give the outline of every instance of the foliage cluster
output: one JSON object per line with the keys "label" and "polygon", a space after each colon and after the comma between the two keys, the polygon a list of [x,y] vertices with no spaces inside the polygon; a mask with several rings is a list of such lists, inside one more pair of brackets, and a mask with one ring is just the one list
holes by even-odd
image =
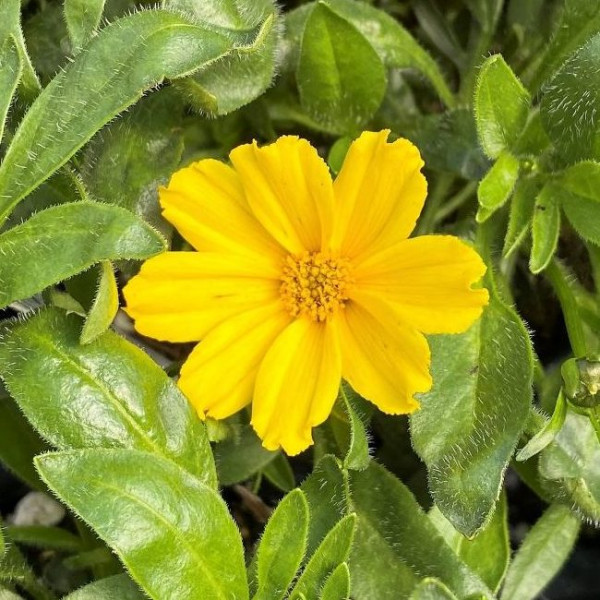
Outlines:
{"label": "foliage cluster", "polygon": [[[7,525],[0,530],[0,597],[4,599],[239,599],[534,599],[563,565],[582,528],[600,522],[600,4],[599,0],[321,0],[277,6],[270,0],[167,0],[137,4],[124,0],[0,0],[0,305],[3,309],[0,344],[0,460],[33,489],[51,491],[72,511],[60,528]],[[119,309],[119,288],[148,256],[185,244],[160,217],[156,188],[179,166],[204,157],[225,159],[232,147],[255,138],[264,143],[291,132],[311,139],[337,173],[350,142],[363,129],[387,129],[416,143],[424,157],[431,191],[417,233],[450,232],[472,241],[489,266],[485,281],[492,299],[481,320],[463,335],[431,336],[434,388],[421,398],[422,408],[408,419],[384,417],[344,385],[330,419],[315,432],[315,449],[295,459],[262,449],[244,414],[220,423],[201,423],[173,381],[188,349],[139,339]],[[504,478],[509,464],[548,507],[512,557],[509,544]],[[235,522],[220,491],[256,507],[280,497],[259,541],[238,508]],[[557,343],[555,321],[565,321],[569,342]]]}

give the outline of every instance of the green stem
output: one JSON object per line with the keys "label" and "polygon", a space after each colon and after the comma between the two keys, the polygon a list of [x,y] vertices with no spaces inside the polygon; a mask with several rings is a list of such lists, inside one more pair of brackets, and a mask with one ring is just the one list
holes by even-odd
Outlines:
{"label": "green stem", "polygon": [[557,296],[561,306],[567,330],[573,353],[576,358],[585,358],[588,354],[584,331],[576,300],[567,279],[567,274],[564,268],[555,257],[549,264],[544,273],[551,284]]}
{"label": "green stem", "polygon": [[436,180],[431,193],[426,203],[415,232],[418,235],[428,234],[432,232],[436,223],[436,216],[445,197],[454,182],[454,176],[449,174],[441,174]]}

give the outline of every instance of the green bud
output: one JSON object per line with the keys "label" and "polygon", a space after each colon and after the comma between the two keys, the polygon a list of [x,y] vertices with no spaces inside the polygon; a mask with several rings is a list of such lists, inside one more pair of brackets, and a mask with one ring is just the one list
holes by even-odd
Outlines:
{"label": "green bud", "polygon": [[592,408],[600,405],[600,360],[576,359],[569,359],[561,366],[561,373],[563,378],[565,393],[570,402],[576,407],[585,408]]}

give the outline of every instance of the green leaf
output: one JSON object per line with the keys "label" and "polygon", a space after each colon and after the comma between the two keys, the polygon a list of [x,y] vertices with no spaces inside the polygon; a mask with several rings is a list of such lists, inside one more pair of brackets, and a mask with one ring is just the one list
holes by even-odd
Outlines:
{"label": "green leaf", "polygon": [[0,236],[0,307],[5,306],[16,300],[27,298],[41,291],[50,285],[59,282],[87,269],[92,265],[103,260],[124,259],[143,259],[166,250],[166,244],[162,236],[139,218],[121,208],[93,202],[77,202],[49,208],[32,216],[28,221],[11,229]]}
{"label": "green leaf", "polygon": [[303,595],[307,598],[317,598],[319,593],[326,581],[336,568],[348,559],[356,527],[356,515],[351,514],[344,517],[330,530],[312,556],[296,583],[290,595],[290,600],[298,600]]}
{"label": "green leaf", "polygon": [[66,69],[58,74],[43,91],[29,110],[17,131],[0,168],[0,221],[4,220],[16,204],[61,166],[105,124],[165,78],[175,79],[189,74],[226,53],[237,43],[242,43],[244,36],[225,32],[219,33],[194,24],[180,15],[161,10],[147,10],[122,18],[103,29]]}
{"label": "green leaf", "polygon": [[25,418],[13,400],[3,394],[0,394],[0,461],[22,480],[35,490],[43,487],[33,466],[33,457],[49,448],[35,432]]}
{"label": "green leaf", "polygon": [[354,0],[327,0],[327,5],[340,16],[346,19],[355,26],[369,42],[378,54],[386,67],[391,68],[413,68],[421,72],[430,82],[443,102],[449,107],[454,106],[455,102],[454,97],[445,80],[436,62],[398,21],[383,11],[365,3]]}
{"label": "green leaf", "polygon": [[560,196],[560,191],[554,183],[550,182],[543,187],[536,199],[532,223],[532,246],[529,264],[530,271],[535,274],[539,273],[545,269],[556,251],[560,229],[560,205],[558,200]]}
{"label": "green leaf", "polygon": [[333,528],[338,521],[349,513],[349,506],[350,502],[347,476],[347,472],[341,470],[337,460],[332,456],[325,456],[315,467],[312,473],[303,483],[301,487],[308,501],[310,512],[310,521],[306,555],[311,556],[329,531]]}
{"label": "green leaf", "polygon": [[600,244],[600,186],[600,163],[589,161],[584,161],[568,168],[559,179],[561,204],[565,214],[572,225],[581,237],[596,244]]}
{"label": "green leaf", "polygon": [[485,583],[493,592],[497,592],[506,574],[509,564],[511,551],[509,541],[507,506],[506,494],[502,493],[498,502],[494,513],[491,519],[484,529],[471,541],[461,536],[461,542],[459,552],[459,556]]}
{"label": "green leaf", "polygon": [[432,508],[428,516],[448,545],[453,549],[455,553],[474,573],[478,574],[490,589],[496,592],[499,588],[507,570],[510,558],[510,549],[508,529],[506,495],[502,493],[493,515],[486,527],[472,540],[466,538],[452,526],[435,504]]}
{"label": "green leaf", "polygon": [[57,448],[120,447],[145,450],[168,458],[212,486],[217,486],[213,460],[204,427],[185,398],[161,369],[140,349],[111,332],[105,333],[94,342],[84,346],[79,345],[81,319],[72,314],[68,316],[58,309],[48,309],[23,322],[15,324],[4,333],[3,343],[0,347],[0,372],[9,390],[35,428]]}
{"label": "green leaf", "polygon": [[12,36],[16,42],[20,57],[20,61],[23,70],[20,85],[22,92],[23,99],[28,102],[32,101],[37,95],[41,88],[40,84],[26,49],[20,21],[21,17],[21,0],[3,0],[2,7],[2,19],[0,22],[0,48],[2,48],[9,37]]}
{"label": "green leaf", "polygon": [[268,521],[257,552],[257,590],[254,600],[278,600],[284,598],[297,572],[305,553],[308,532],[309,516],[309,509],[307,501],[302,491],[297,488],[284,497]]}
{"label": "green leaf", "polygon": [[551,505],[526,536],[513,561],[508,571],[501,598],[505,600],[534,600],[561,568],[568,557],[576,541],[580,527],[580,522],[567,507],[559,505]]}
{"label": "green leaf", "polygon": [[477,222],[483,222],[492,214],[506,203],[511,196],[519,175],[520,164],[518,159],[507,152],[502,152],[490,170],[479,184],[478,191],[478,200],[485,213],[485,218],[482,218],[482,211],[480,210],[477,215]]}
{"label": "green leaf", "polygon": [[332,573],[326,580],[319,598],[321,600],[348,600],[350,596],[350,573],[347,563],[343,562],[334,569]]}
{"label": "green leaf", "polygon": [[341,169],[347,153],[353,141],[353,138],[349,136],[344,136],[337,139],[332,145],[328,154],[327,163],[334,174],[337,174]]}
{"label": "green leaf", "polygon": [[[227,3],[231,7],[236,6],[235,17],[236,25],[227,25],[246,33],[253,32],[253,38],[242,48],[234,50],[210,64],[192,76],[177,82],[176,87],[181,90],[192,105],[202,112],[217,115],[224,115],[232,112],[254,100],[266,90],[271,83],[275,73],[277,50],[281,32],[278,14],[273,3],[268,0],[252,1],[239,6],[234,3]],[[206,13],[210,13],[209,18],[218,15],[222,17],[226,3],[211,1],[169,0],[165,4],[173,8],[192,4],[192,14],[197,15],[195,21],[199,24],[206,22]]]}
{"label": "green leaf", "polygon": [[262,473],[271,483],[284,492],[289,492],[295,487],[296,483],[294,473],[288,460],[284,454],[280,453],[262,469]]}
{"label": "green leaf", "polygon": [[600,445],[593,428],[587,417],[575,414],[569,410],[563,427],[549,446],[540,453],[539,472],[544,479],[561,484],[561,495],[558,499],[586,518],[596,523],[600,523]]}
{"label": "green leaf", "polygon": [[82,344],[90,343],[103,333],[108,330],[117,313],[119,307],[118,288],[112,264],[108,261],[101,262],[101,273],[95,298],[82,330],[80,340]]}
{"label": "green leaf", "polygon": [[504,258],[508,258],[520,247],[530,230],[534,212],[535,201],[540,191],[540,182],[535,178],[528,178],[520,178],[515,187],[510,207],[509,220],[502,253]]}
{"label": "green leaf", "polygon": [[123,574],[106,578],[87,585],[73,593],[65,597],[64,600],[116,600],[143,600],[145,597],[138,587],[128,576]]}
{"label": "green leaf", "polygon": [[181,598],[248,599],[248,591],[241,538],[224,502],[215,491],[170,462],[152,454],[131,450],[90,449],[46,454],[36,458],[36,466],[48,486],[111,546],[136,580],[151,598],[169,598],[175,591]]}
{"label": "green leaf", "polygon": [[100,131],[86,146],[82,152],[81,176],[91,196],[100,201],[121,206],[135,213],[167,236],[171,234],[173,228],[162,218],[158,195],[158,185],[165,184],[180,163],[184,147],[183,137],[185,129],[183,120],[184,104],[172,87],[166,87],[142,99],[124,115]]}
{"label": "green leaf", "polygon": [[462,563],[445,543],[407,488],[383,467],[372,461],[367,470],[350,472],[350,482],[353,509],[358,515],[358,526],[349,565],[352,579],[352,596],[357,600],[395,600],[399,598],[408,597],[423,577],[437,577],[454,593],[461,598],[473,593],[490,594],[481,580]]}
{"label": "green leaf", "polygon": [[17,44],[12,34],[0,48],[0,142],[2,141],[6,120],[12,99],[22,74],[22,63]]}
{"label": "green leaf", "polygon": [[495,159],[505,150],[510,150],[521,134],[526,123],[531,99],[530,95],[504,60],[501,55],[494,55],[487,59],[481,67],[476,87],[474,105],[477,128],[481,145],[488,156]]}
{"label": "green leaf", "polygon": [[[564,63],[556,75],[544,88],[541,103],[541,115],[543,124],[558,153],[567,161],[574,162],[586,159],[600,159],[600,34],[597,34]],[[600,19],[600,9],[595,8],[598,13]]]}
{"label": "green leaf", "polygon": [[347,446],[347,452],[344,459],[344,466],[349,469],[354,469],[361,470],[367,468],[370,461],[369,447],[369,443],[364,424],[357,411],[356,402],[361,399],[348,384],[343,382],[340,388],[340,395],[348,421],[349,440]]}
{"label": "green leaf", "polygon": [[552,442],[564,424],[567,413],[567,402],[561,389],[558,396],[553,414],[549,420],[545,422],[544,426],[530,439],[526,446],[521,449],[516,456],[516,461],[525,461],[529,459],[540,452]]}
{"label": "green leaf", "polygon": [[90,40],[93,34],[99,26],[104,8],[105,0],[65,0],[64,7],[65,18],[71,41],[74,47],[82,47]]}
{"label": "green leaf", "polygon": [[[483,153],[477,138],[475,123],[470,110],[462,108],[435,115],[428,115],[415,121],[413,128],[409,133],[409,137],[420,149],[429,168],[450,172],[467,179],[479,181],[489,169],[490,163]],[[452,147],[451,153],[447,150]]]}
{"label": "green leaf", "polygon": [[417,586],[411,594],[409,600],[456,600],[456,596],[443,584],[438,580],[434,578],[426,578]]}
{"label": "green leaf", "polygon": [[411,416],[411,433],[414,448],[427,465],[430,490],[437,505],[454,527],[468,537],[474,536],[490,518],[500,491],[505,470],[526,423],[532,398],[533,358],[529,335],[517,314],[498,299],[492,289],[490,302],[481,319],[464,334],[433,336],[429,338],[432,354],[432,373],[435,384],[431,392],[421,396],[422,408]]}
{"label": "green leaf", "polygon": [[246,480],[269,464],[279,453],[267,450],[262,446],[262,442],[250,426],[244,426],[238,435],[234,435],[222,442],[217,443],[214,449],[214,454],[219,481],[221,485],[231,485]]}
{"label": "green leaf", "polygon": [[316,3],[305,24],[296,76],[302,106],[312,118],[329,129],[343,133],[359,130],[373,115],[381,103],[386,87],[385,70],[379,57],[371,45],[351,23],[339,16],[323,3]]}
{"label": "green leaf", "polygon": [[600,30],[600,7],[597,3],[586,0],[564,0],[560,21],[556,23],[555,32],[542,58],[541,64],[532,82],[532,89],[537,91],[542,84],[551,78],[570,55],[586,43],[588,39]]}
{"label": "green leaf", "polygon": [[84,546],[82,540],[73,534],[66,530],[58,527],[33,525],[29,526],[11,526],[7,527],[6,532],[11,541],[30,547],[44,549],[52,549],[70,552],[74,552],[81,551]]}

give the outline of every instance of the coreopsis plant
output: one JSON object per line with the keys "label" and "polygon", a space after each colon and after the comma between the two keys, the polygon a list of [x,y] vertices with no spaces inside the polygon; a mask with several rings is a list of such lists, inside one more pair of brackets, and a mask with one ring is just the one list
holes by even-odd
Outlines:
{"label": "coreopsis plant", "polygon": [[[568,598],[559,573],[574,551],[581,559],[599,539],[600,497],[600,0],[434,0],[378,1],[166,0],[155,2],[116,0],[0,0],[0,463],[0,599],[309,600],[490,599]],[[574,574],[592,598],[600,595],[596,573]]]}

